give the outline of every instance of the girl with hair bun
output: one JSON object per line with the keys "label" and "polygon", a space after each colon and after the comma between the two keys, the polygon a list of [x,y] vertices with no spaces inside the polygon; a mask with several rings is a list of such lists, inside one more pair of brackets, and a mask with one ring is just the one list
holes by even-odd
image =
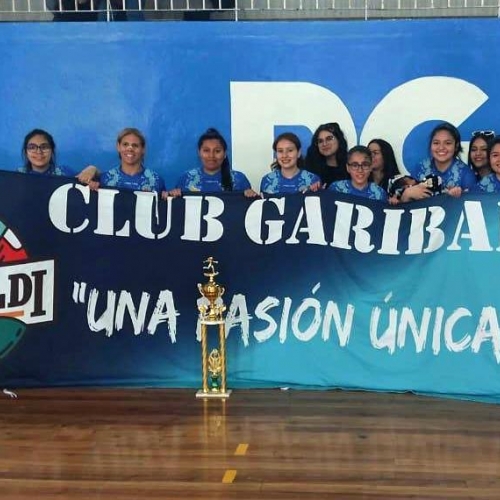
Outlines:
{"label": "girl with hair bun", "polygon": [[201,135],[198,141],[198,155],[200,159],[201,165],[184,173],[177,181],[176,188],[168,192],[163,193],[163,197],[172,196],[176,197],[181,196],[182,192],[218,192],[231,191],[236,192],[241,191],[247,196],[258,196],[251,188],[250,183],[245,175],[241,172],[232,170],[227,155],[227,143],[223,136],[214,128],[209,128],[206,132]]}

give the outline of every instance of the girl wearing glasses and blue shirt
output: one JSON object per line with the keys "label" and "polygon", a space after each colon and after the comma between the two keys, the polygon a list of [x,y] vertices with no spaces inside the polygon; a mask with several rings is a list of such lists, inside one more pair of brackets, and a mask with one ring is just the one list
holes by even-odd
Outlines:
{"label": "girl wearing glasses and blue shirt", "polygon": [[[59,176],[72,177],[75,175],[68,167],[56,164],[56,144],[51,134],[44,130],[40,129],[34,129],[27,134],[24,139],[22,149],[22,157],[25,163],[17,171],[21,173],[44,176]],[[89,166],[83,170],[76,176],[80,182],[87,184],[91,183],[97,173],[97,169],[93,166]]]}
{"label": "girl wearing glasses and blue shirt", "polygon": [[348,194],[374,200],[387,201],[387,192],[375,183],[369,181],[372,165],[372,159],[370,149],[364,146],[355,146],[348,151],[347,171],[351,178],[347,180],[336,181],[330,185],[329,190],[335,192]]}
{"label": "girl wearing glasses and blue shirt", "polygon": [[282,194],[312,191],[316,191],[321,188],[321,181],[318,176],[308,171],[301,168],[302,161],[301,156],[301,143],[298,137],[294,133],[286,132],[278,136],[273,143],[273,148],[276,160],[272,167],[272,172],[264,176],[261,181],[260,189],[261,193],[272,194]]}
{"label": "girl wearing glasses and blue shirt", "polygon": [[333,182],[349,178],[346,167],[348,146],[343,132],[337,122],[320,125],[313,134],[310,146],[308,148],[305,160],[305,169],[319,176],[323,185],[327,187]]}
{"label": "girl wearing glasses and blue shirt", "polygon": [[[411,176],[418,181],[423,181],[426,177],[433,176],[439,176],[446,193],[455,197],[460,197],[462,193],[474,188],[476,184],[476,178],[471,168],[462,161],[458,156],[462,150],[460,134],[457,128],[447,122],[443,122],[435,127],[430,134],[429,148],[431,156],[421,162],[414,168],[410,170]],[[424,188],[418,196],[420,197],[412,199],[421,199],[431,196]]]}

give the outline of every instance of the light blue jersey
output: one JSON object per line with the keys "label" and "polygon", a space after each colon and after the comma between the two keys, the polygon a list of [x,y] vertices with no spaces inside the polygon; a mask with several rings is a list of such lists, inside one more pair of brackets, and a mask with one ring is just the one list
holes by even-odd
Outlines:
{"label": "light blue jersey", "polygon": [[387,199],[387,193],[380,186],[375,183],[371,182],[366,185],[362,190],[358,189],[353,185],[351,179],[347,180],[343,180],[332,183],[329,187],[328,190],[340,193],[348,194],[365,198],[373,200],[386,201]]}
{"label": "light blue jersey", "polygon": [[113,187],[137,191],[155,191],[160,192],[166,189],[163,179],[155,171],[148,169],[144,169],[136,175],[129,175],[123,172],[119,166],[102,174],[100,182],[101,186],[106,187]]}
{"label": "light blue jersey", "polygon": [[410,172],[412,176],[419,181],[423,181],[428,176],[437,176],[441,177],[444,188],[460,187],[465,190],[473,189],[476,184],[476,178],[471,168],[459,159],[456,157],[449,167],[443,172],[439,171],[436,167],[433,159],[427,158],[421,162],[415,167]]}
{"label": "light blue jersey", "polygon": [[483,177],[477,184],[475,191],[477,192],[496,193],[500,193],[500,181],[495,173],[492,173],[487,176]]}
{"label": "light blue jersey", "polygon": [[45,176],[58,176],[73,177],[74,175],[68,167],[60,165],[61,166],[51,165],[48,169],[42,172],[37,171],[31,168],[24,166],[17,169],[17,171],[22,173],[29,174]]}
{"label": "light blue jersey", "polygon": [[[222,184],[222,176],[220,170],[213,174],[208,174],[200,167],[185,172],[177,181],[176,188],[189,192],[220,192],[224,191]],[[231,170],[230,172],[233,186],[232,192],[243,191],[251,188],[250,183],[245,175],[238,171]]]}
{"label": "light blue jersey", "polygon": [[262,178],[260,186],[260,190],[262,193],[275,194],[284,193],[282,194],[304,192],[313,184],[320,181],[319,176],[306,170],[300,169],[298,173],[292,178],[287,178],[283,176],[280,169],[276,169],[271,172]]}

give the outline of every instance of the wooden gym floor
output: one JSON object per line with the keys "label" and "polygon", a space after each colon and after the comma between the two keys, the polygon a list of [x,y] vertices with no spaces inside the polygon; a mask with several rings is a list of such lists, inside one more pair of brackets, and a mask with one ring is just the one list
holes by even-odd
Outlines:
{"label": "wooden gym floor", "polygon": [[396,499],[500,499],[500,406],[403,394],[325,391],[235,390],[228,401],[196,399],[193,390],[137,389],[32,389],[19,391],[17,400],[0,393],[0,500],[64,499],[139,500],[219,499],[223,500]]}

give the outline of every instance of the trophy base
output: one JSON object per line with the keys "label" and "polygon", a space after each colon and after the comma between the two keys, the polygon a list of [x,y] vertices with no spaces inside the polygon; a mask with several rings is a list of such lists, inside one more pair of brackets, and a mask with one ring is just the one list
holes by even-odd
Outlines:
{"label": "trophy base", "polygon": [[205,392],[202,390],[198,390],[196,393],[196,398],[201,398],[220,399],[224,399],[229,398],[230,394],[231,394],[232,390],[226,390],[226,392]]}

